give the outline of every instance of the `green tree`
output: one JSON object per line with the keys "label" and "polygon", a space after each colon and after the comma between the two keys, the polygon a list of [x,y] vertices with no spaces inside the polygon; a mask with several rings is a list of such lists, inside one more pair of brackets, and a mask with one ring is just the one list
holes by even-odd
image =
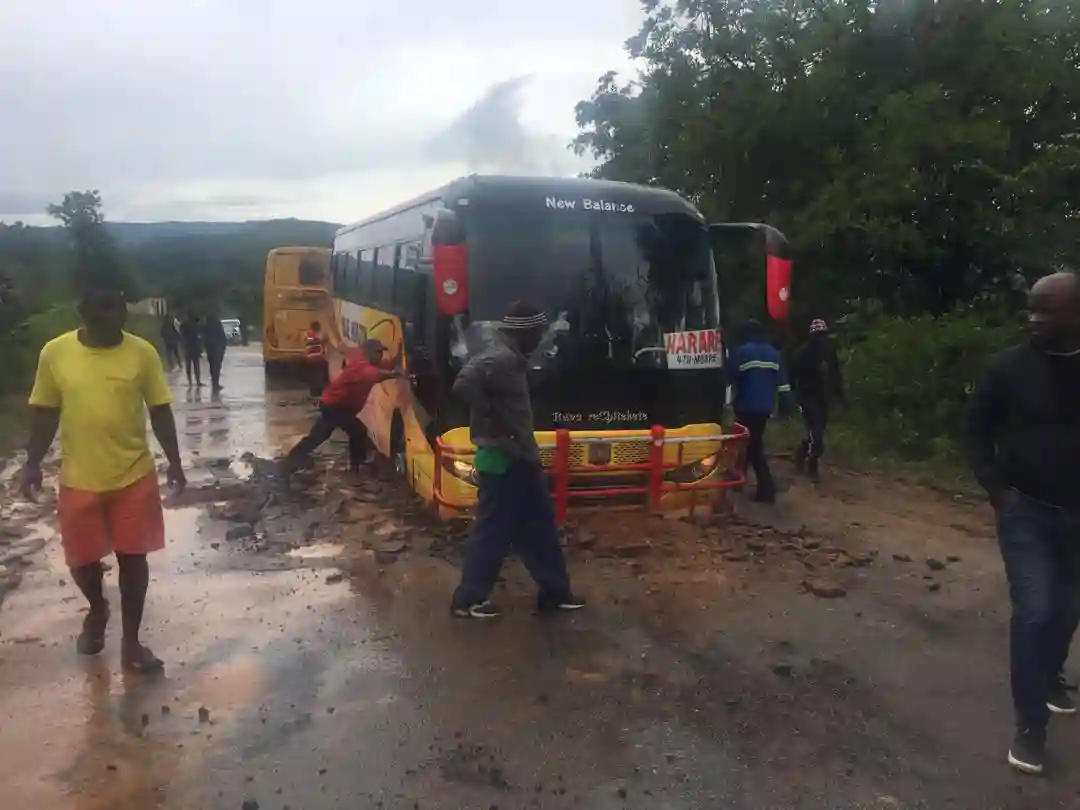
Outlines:
{"label": "green tree", "polygon": [[[941,313],[985,293],[1014,289],[1030,278],[1077,260],[1080,253],[1080,22],[1077,3],[1040,0],[644,0],[645,23],[627,49],[643,67],[636,80],[621,83],[613,73],[602,77],[592,98],[577,106],[580,133],[573,146],[598,158],[596,176],[661,184],[686,193],[713,219],[767,220],[784,229],[797,245],[796,305],[840,315],[852,298],[879,299],[894,313]],[[725,286],[730,301],[757,284],[737,262]]]}
{"label": "green tree", "polygon": [[107,230],[100,194],[97,190],[68,192],[61,203],[48,205],[46,210],[49,215],[61,222],[67,234],[72,252],[70,265],[72,285],[77,291],[98,284],[115,285],[124,291],[130,299],[137,299],[142,292],[134,271],[117,242]]}

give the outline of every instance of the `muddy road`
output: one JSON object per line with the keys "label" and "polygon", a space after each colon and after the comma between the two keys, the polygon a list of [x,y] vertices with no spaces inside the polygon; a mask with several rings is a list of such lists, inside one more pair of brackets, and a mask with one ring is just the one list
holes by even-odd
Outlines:
{"label": "muddy road", "polygon": [[299,389],[267,390],[257,348],[229,350],[220,401],[172,380],[191,490],[168,505],[168,550],[153,560],[145,640],[168,662],[164,678],[123,676],[118,666],[118,621],[101,658],[79,659],[73,648],[83,609],[49,525],[49,502],[32,507],[4,495],[0,624],[0,778],[9,806],[39,810],[426,808],[668,809],[713,808],[1067,808],[1080,806],[1080,720],[1055,719],[1050,733],[1054,768],[1044,780],[1016,776],[1003,762],[1012,729],[1006,675],[1006,599],[992,531],[984,507],[877,478],[836,473],[817,490],[795,483],[774,511],[738,502],[736,516],[714,521],[647,520],[638,514],[585,522],[572,532],[569,551],[576,587],[591,599],[588,611],[550,621],[532,615],[532,590],[515,562],[496,596],[507,613],[498,623],[462,623],[446,614],[461,535],[429,524],[394,482],[377,475],[351,480],[339,467],[343,445],[331,445],[315,470],[284,489],[256,458],[277,454],[301,434],[314,413]]}

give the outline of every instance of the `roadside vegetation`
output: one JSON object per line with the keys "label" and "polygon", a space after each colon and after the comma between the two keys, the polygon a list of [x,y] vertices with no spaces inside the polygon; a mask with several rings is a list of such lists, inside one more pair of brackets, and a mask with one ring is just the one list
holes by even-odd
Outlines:
{"label": "roadside vegetation", "polygon": [[[578,105],[578,151],[598,158],[595,176],[671,187],[693,199],[712,220],[767,221],[784,230],[795,246],[794,318],[775,338],[790,350],[804,337],[810,319],[822,316],[834,325],[844,361],[851,407],[837,415],[832,448],[855,462],[894,467],[927,466],[947,477],[962,467],[957,439],[967,396],[990,354],[1022,338],[1023,292],[1033,278],[1080,263],[1080,6],[1059,0],[1000,2],[964,0],[829,0],[801,4],[780,0],[646,0],[644,25],[626,47],[643,69],[634,81],[605,74],[592,97]],[[728,333],[745,317],[763,318],[764,280],[749,247],[736,243],[720,261]]]}
{"label": "roadside vegetation", "polygon": [[[151,296],[165,298],[174,313],[191,310],[213,317],[240,317],[256,332],[260,328],[263,274],[266,252],[282,244],[329,245],[336,224],[290,220],[248,223],[108,223],[97,191],[71,192],[46,210],[59,224],[49,228],[0,223],[0,457],[22,431],[27,396],[41,346],[50,339],[79,325],[76,304],[80,287],[89,277],[119,281],[131,301]],[[157,344],[159,324],[153,316],[131,315],[127,329]]]}

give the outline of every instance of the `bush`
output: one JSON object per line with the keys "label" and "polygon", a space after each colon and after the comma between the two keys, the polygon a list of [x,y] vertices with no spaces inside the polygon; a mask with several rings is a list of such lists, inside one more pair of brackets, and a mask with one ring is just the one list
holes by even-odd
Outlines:
{"label": "bush", "polygon": [[[30,393],[39,353],[46,342],[81,325],[75,304],[59,304],[29,317],[0,341],[0,396],[20,396]],[[152,316],[132,315],[125,329],[158,345],[158,325]]]}
{"label": "bush", "polygon": [[969,397],[992,355],[1025,339],[1023,321],[1014,314],[970,308],[943,316],[892,317],[863,312],[851,315],[843,321],[846,340],[841,352],[850,407],[844,419],[865,438],[872,451],[906,460],[957,459],[960,455],[960,436]]}

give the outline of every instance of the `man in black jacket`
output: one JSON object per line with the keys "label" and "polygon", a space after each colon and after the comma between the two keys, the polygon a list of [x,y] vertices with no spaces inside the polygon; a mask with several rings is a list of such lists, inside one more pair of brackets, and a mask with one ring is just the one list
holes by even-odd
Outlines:
{"label": "man in black jacket", "polygon": [[1014,347],[995,357],[971,401],[966,431],[973,468],[980,484],[986,489],[997,516],[999,542],[1009,583],[1012,614],[1010,633],[1011,682],[1018,728],[1008,759],[1012,766],[1026,773],[1041,773],[1044,767],[1046,730],[1050,714],[1074,714],[1077,709],[1060,676],[1080,619],[1080,278],[1071,273],[1056,273],[1035,283],[1029,297],[1030,343]]}
{"label": "man in black jacket", "polygon": [[829,339],[829,327],[823,319],[814,319],[810,326],[810,337],[806,344],[797,351],[792,366],[792,383],[806,429],[806,436],[796,450],[795,463],[800,472],[805,470],[813,481],[818,479],[820,459],[825,452],[825,436],[828,420],[829,403],[833,397],[843,405],[844,394],[837,352]]}

